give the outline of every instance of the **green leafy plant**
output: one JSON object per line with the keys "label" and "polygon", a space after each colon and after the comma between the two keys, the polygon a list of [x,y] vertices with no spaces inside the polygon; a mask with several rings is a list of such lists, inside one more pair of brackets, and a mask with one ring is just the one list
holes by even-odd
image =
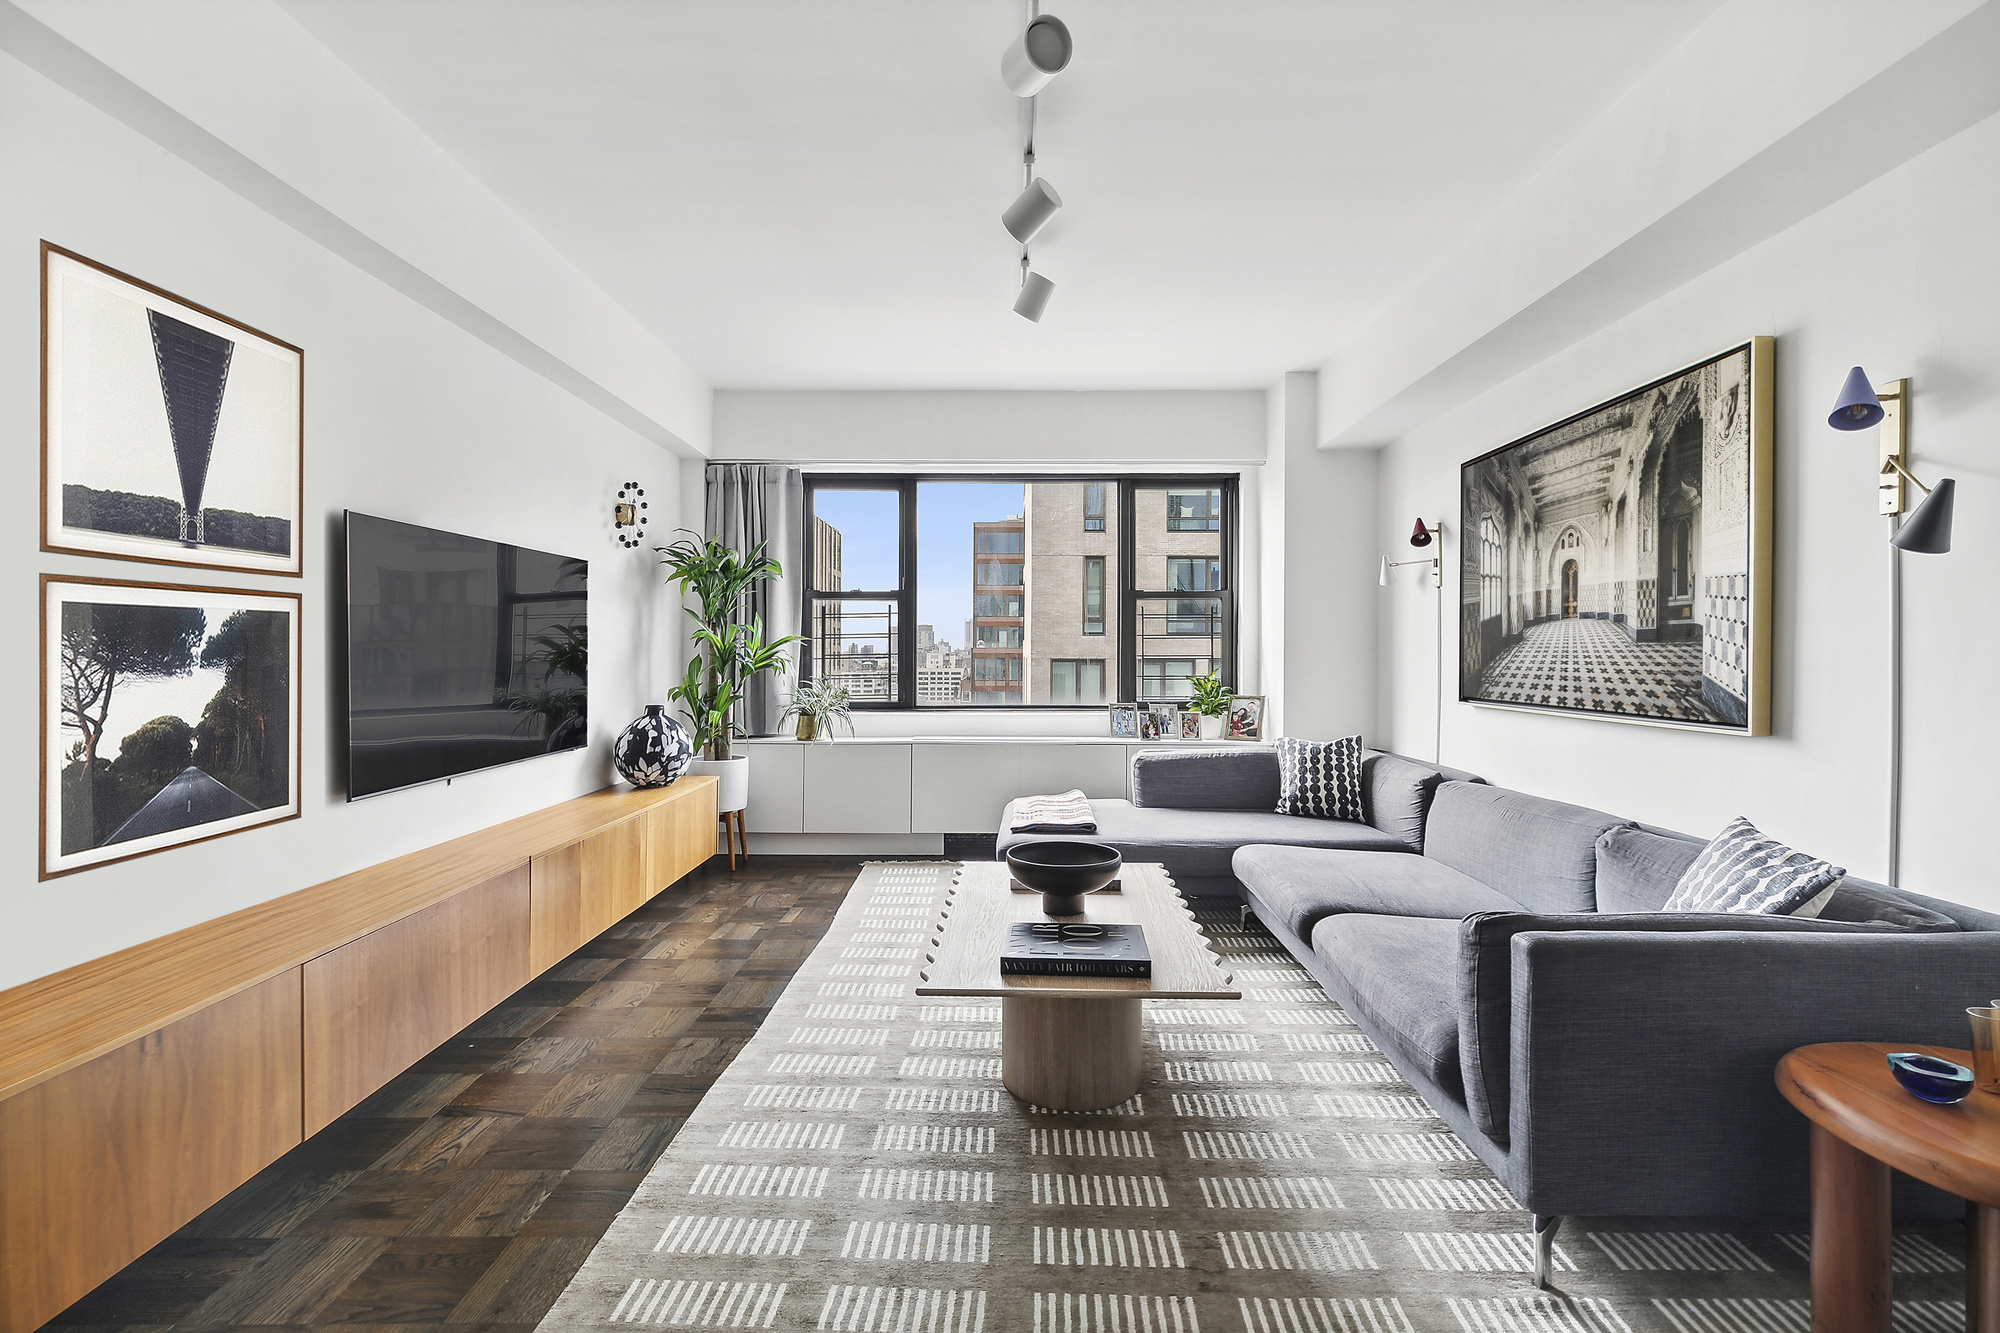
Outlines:
{"label": "green leafy plant", "polygon": [[1220,682],[1219,670],[1200,677],[1189,677],[1191,695],[1187,709],[1200,716],[1221,718],[1228,715],[1233,696],[1232,692]]}
{"label": "green leafy plant", "polygon": [[685,597],[691,594],[699,605],[683,607],[697,625],[693,634],[694,652],[682,682],[669,690],[669,698],[678,704],[691,727],[694,743],[708,759],[725,760],[731,758],[731,740],[737,733],[731,713],[749,683],[766,672],[784,673],[790,664],[786,649],[805,640],[794,634],[765,644],[761,616],[740,624],[736,618],[755,583],[782,575],[781,563],[767,556],[763,542],[744,553],[712,537],[702,541],[690,532],[685,538],[657,549],[673,583]]}
{"label": "green leafy plant", "polygon": [[850,689],[829,677],[820,677],[795,686],[783,716],[788,719],[803,716],[814,718],[820,732],[829,732],[836,723],[852,734]]}

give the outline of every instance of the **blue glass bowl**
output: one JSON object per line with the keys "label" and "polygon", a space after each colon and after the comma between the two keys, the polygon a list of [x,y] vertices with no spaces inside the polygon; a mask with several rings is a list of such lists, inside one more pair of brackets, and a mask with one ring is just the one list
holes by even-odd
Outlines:
{"label": "blue glass bowl", "polygon": [[1896,1080],[1908,1091],[1919,1098],[1933,1103],[1950,1104],[1963,1100],[1974,1088],[1974,1075],[1970,1069],[1953,1062],[1914,1052],[1888,1054],[1887,1062]]}

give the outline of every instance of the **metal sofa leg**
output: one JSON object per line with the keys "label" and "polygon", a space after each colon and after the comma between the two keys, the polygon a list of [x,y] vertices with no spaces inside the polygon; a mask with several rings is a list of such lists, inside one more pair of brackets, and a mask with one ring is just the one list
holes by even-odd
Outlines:
{"label": "metal sofa leg", "polygon": [[1251,909],[1248,903],[1239,904],[1239,929],[1245,928],[1252,915]]}
{"label": "metal sofa leg", "polygon": [[1562,1221],[1560,1216],[1534,1215],[1532,1221],[1533,1229],[1535,1270],[1534,1277],[1536,1288],[1548,1289],[1552,1262],[1552,1251],[1553,1241]]}

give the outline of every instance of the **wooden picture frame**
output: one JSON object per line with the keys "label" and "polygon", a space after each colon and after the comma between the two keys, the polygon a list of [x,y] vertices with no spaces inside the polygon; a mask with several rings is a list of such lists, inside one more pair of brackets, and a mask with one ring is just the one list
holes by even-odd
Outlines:
{"label": "wooden picture frame", "polygon": [[1774,339],[1759,336],[1472,459],[1461,466],[1459,700],[1463,703],[1748,736],[1769,735],[1772,559]]}
{"label": "wooden picture frame", "polygon": [[238,572],[299,577],[303,572],[303,350],[265,332],[44,240],[41,247],[41,548],[45,551]]}
{"label": "wooden picture frame", "polygon": [[40,577],[40,878],[45,880],[300,817],[301,809],[301,594],[47,575]]}
{"label": "wooden picture frame", "polygon": [[1225,738],[1233,740],[1262,740],[1264,728],[1265,696],[1245,695],[1240,694],[1232,696],[1226,721]]}

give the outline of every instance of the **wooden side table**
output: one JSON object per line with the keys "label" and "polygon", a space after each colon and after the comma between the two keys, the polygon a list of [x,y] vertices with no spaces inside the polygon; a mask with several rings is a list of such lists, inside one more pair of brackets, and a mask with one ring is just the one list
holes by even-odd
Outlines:
{"label": "wooden side table", "polygon": [[1891,1315],[1891,1241],[1890,1174],[1892,1168],[1968,1200],[1967,1329],[1973,1333],[2000,1333],[2000,1097],[1974,1091],[1965,1101],[1950,1105],[1929,1104],[1905,1091],[1895,1080],[1884,1059],[1891,1051],[1918,1051],[1971,1067],[1971,1052],[1937,1047],[1855,1042],[1811,1045],[1788,1052],[1777,1065],[1776,1082],[1781,1092],[1810,1122],[1812,1332],[1817,1333],[1888,1333]]}

